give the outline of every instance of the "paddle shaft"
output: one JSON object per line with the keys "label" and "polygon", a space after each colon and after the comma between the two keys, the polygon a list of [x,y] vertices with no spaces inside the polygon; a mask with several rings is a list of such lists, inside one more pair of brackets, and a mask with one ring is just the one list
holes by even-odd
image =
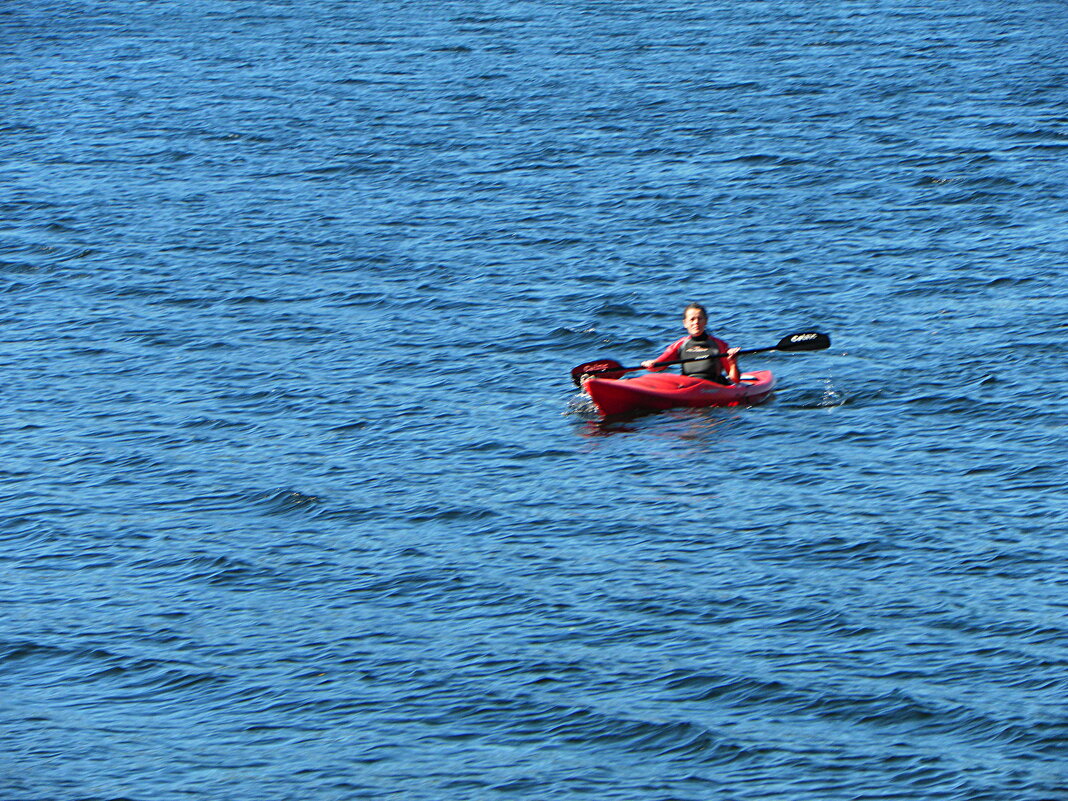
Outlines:
{"label": "paddle shaft", "polygon": [[[666,361],[662,362],[655,362],[652,367],[664,367],[679,364],[689,363],[727,357],[729,353],[724,352],[698,357]],[[776,346],[751,349],[741,350],[735,355],[738,356],[775,350]],[[627,367],[598,371],[596,372],[629,372],[643,369],[647,369],[642,365]],[[592,375],[596,373],[589,373]]]}
{"label": "paddle shaft", "polygon": [[[830,346],[830,338],[825,334],[817,332],[805,332],[786,336],[775,345],[738,351],[736,356],[745,355],[778,350],[787,352],[798,351],[821,350]],[[728,353],[723,352],[694,358],[653,363],[654,368],[727,357]],[[585,372],[584,375],[593,376],[603,373],[620,373],[629,372],[646,369],[643,365],[628,367],[613,367]],[[575,373],[581,366],[572,371],[573,378],[578,381]]]}

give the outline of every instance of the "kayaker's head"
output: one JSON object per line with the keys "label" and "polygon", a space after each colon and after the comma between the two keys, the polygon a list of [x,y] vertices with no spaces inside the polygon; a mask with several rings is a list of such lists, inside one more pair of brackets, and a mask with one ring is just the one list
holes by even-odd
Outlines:
{"label": "kayaker's head", "polygon": [[702,304],[692,303],[685,308],[684,312],[683,323],[685,328],[691,337],[698,337],[705,333],[705,329],[707,324],[707,312]]}

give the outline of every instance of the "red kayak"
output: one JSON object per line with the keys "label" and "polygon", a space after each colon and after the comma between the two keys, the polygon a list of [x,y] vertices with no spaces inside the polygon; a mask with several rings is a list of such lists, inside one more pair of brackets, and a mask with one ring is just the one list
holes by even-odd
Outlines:
{"label": "red kayak", "polygon": [[630,379],[591,377],[584,382],[584,389],[604,416],[622,415],[646,411],[685,407],[729,406],[760,403],[775,387],[775,380],[771,372],[766,370],[745,373],[738,384],[724,385],[694,377],[670,373],[650,372]]}

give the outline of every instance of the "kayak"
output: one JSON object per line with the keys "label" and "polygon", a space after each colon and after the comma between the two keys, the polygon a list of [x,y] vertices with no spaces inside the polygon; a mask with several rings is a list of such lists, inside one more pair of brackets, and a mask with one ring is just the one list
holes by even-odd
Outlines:
{"label": "kayak", "polygon": [[584,383],[584,389],[604,416],[622,415],[646,411],[685,407],[730,406],[759,403],[771,392],[775,385],[775,379],[771,372],[766,370],[746,373],[740,376],[740,382],[732,385],[723,385],[699,378],[670,373],[649,372],[633,378],[614,378],[590,377]]}

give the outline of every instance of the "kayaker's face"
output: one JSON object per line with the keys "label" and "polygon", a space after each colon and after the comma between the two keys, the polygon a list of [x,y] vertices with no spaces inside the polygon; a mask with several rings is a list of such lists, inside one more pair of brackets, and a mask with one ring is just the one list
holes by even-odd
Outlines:
{"label": "kayaker's face", "polygon": [[684,316],[684,326],[689,334],[694,337],[699,336],[704,333],[707,322],[707,315],[698,309],[687,309]]}

